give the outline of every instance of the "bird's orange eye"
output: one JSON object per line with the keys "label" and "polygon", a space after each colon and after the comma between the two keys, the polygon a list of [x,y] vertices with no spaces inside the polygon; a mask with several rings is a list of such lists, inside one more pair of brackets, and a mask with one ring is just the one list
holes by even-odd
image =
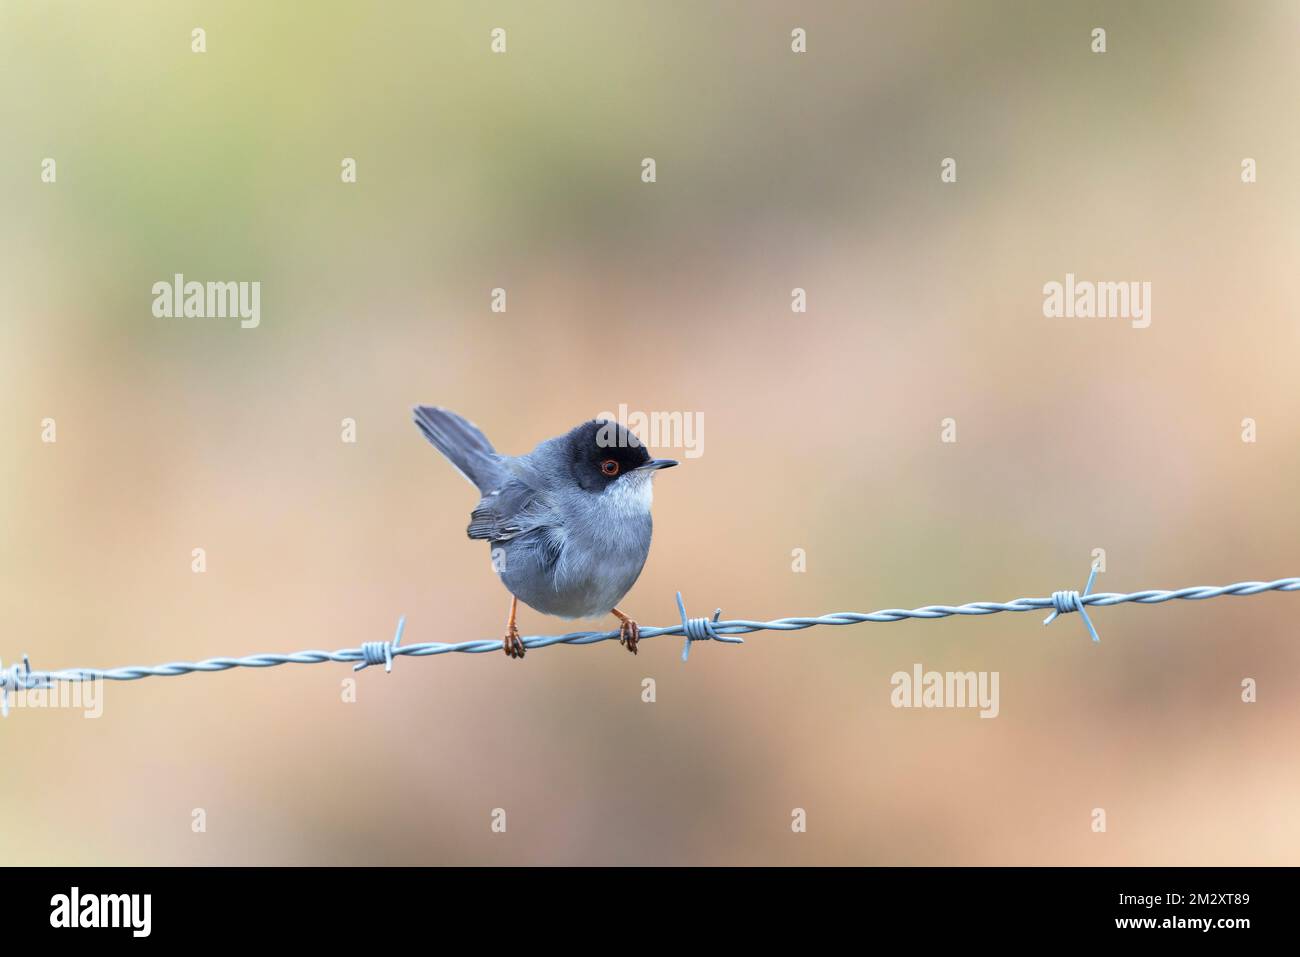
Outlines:
{"label": "bird's orange eye", "polygon": [[619,472],[620,467],[618,461],[611,459],[605,459],[600,464],[600,468],[603,474],[607,476],[616,476]]}

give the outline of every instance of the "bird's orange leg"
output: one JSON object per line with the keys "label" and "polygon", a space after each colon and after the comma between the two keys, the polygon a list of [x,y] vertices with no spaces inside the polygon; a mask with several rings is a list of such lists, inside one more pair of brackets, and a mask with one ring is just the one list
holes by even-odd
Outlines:
{"label": "bird's orange leg", "polygon": [[636,622],[616,608],[610,612],[620,620],[620,643],[626,646],[631,653],[636,654],[639,637],[639,626]]}
{"label": "bird's orange leg", "polygon": [[518,599],[512,595],[511,607],[506,628],[506,633],[503,639],[503,649],[506,655],[513,658],[523,658],[525,654],[525,648],[520,637],[516,623]]}

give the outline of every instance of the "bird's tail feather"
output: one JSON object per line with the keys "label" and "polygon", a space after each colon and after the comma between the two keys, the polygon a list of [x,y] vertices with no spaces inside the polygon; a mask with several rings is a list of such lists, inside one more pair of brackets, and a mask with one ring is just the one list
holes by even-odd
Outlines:
{"label": "bird's tail feather", "polygon": [[413,409],[413,419],[424,435],[460,472],[484,494],[499,488],[502,483],[504,470],[500,457],[484,434],[473,424],[450,410],[431,406],[418,406]]}

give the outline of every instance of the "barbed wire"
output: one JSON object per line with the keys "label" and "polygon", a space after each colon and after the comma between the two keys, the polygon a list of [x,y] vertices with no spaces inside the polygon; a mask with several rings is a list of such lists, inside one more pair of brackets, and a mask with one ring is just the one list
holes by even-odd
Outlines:
{"label": "barbed wire", "polygon": [[[639,630],[640,640],[663,636],[683,636],[685,640],[681,660],[688,660],[692,642],[708,640],[738,644],[744,641],[739,635],[760,631],[796,631],[818,626],[839,626],[863,623],[983,615],[1051,609],[1044,625],[1067,613],[1079,612],[1094,642],[1101,640],[1087,612],[1087,607],[1107,607],[1126,603],[1155,604],[1175,600],[1204,600],[1228,595],[1249,596],[1271,591],[1300,591],[1300,578],[1284,578],[1269,582],[1249,581],[1223,586],[1195,586],[1174,590],[1148,590],[1129,593],[1091,593],[1097,572],[1095,565],[1083,592],[1064,590],[1043,598],[1021,598],[1006,602],[973,602],[960,605],[929,605],[911,609],[885,609],[869,613],[840,612],[814,617],[789,617],[766,621],[744,619],[720,620],[721,608],[710,618],[688,618],[680,591],[675,595],[682,623],[664,627],[646,627]],[[53,687],[53,683],[98,680],[129,681],[149,677],[167,677],[199,672],[216,672],[239,668],[267,668],[286,664],[353,663],[355,672],[382,663],[389,672],[396,656],[421,657],[451,653],[484,653],[502,650],[501,638],[450,643],[436,642],[400,645],[406,624],[403,616],[391,641],[363,643],[360,648],[331,651],[309,650],[286,654],[268,653],[235,658],[221,657],[194,662],[175,662],[153,666],[131,666],[109,669],[82,668],[53,671],[32,670],[27,654],[20,664],[0,669],[0,712],[7,716],[10,692]],[[525,649],[543,648],[558,644],[586,645],[620,638],[619,630],[523,637]]]}

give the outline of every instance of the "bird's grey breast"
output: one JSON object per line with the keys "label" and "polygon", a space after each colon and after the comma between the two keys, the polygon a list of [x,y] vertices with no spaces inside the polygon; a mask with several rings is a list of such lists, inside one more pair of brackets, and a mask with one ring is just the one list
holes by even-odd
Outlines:
{"label": "bird's grey breast", "polygon": [[503,583],[518,597],[541,612],[566,617],[592,617],[608,613],[632,587],[644,566],[652,536],[650,473],[627,476],[598,495],[575,489],[553,490],[539,496],[546,504],[544,520],[531,522],[530,529],[505,542],[499,570]]}

